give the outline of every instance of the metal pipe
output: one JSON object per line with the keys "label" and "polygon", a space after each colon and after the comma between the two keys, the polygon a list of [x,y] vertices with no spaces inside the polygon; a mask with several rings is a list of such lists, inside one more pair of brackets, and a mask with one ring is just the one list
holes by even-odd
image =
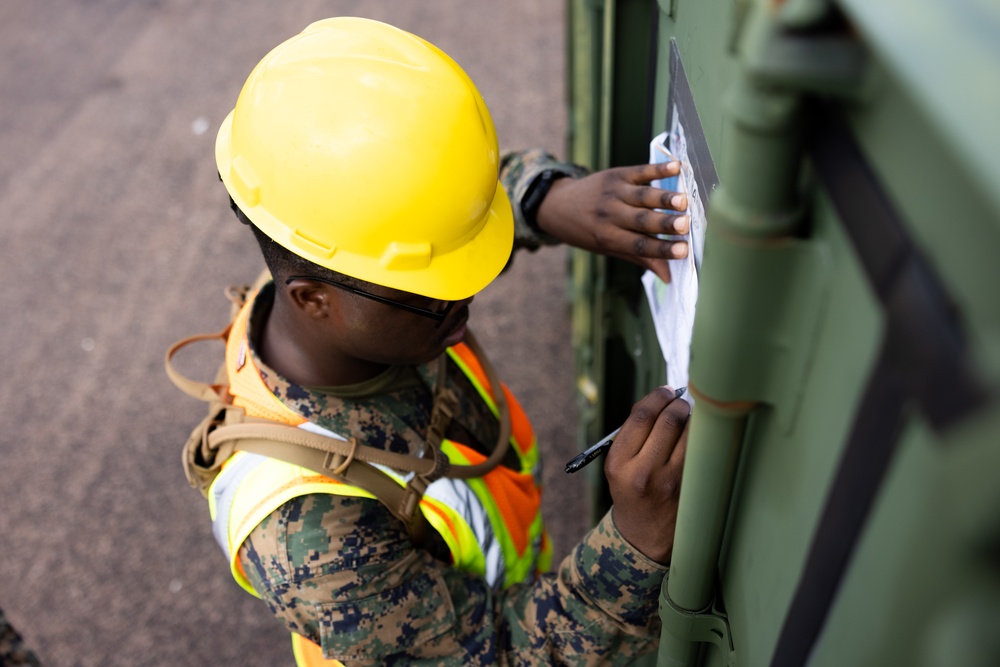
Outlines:
{"label": "metal pipe", "polygon": [[700,612],[709,606],[714,583],[715,566],[721,547],[730,497],[747,416],[750,404],[743,404],[732,409],[714,403],[691,385],[698,409],[698,418],[692,422],[682,488],[682,504],[697,511],[683,511],[678,514],[677,534],[683,538],[675,546],[668,587],[670,597],[678,607]]}
{"label": "metal pipe", "polygon": [[[665,591],[676,607],[699,613],[709,607],[714,584],[715,570],[723,538],[727,513],[748,412],[752,409],[752,404],[720,405],[700,393],[692,384],[689,389],[695,397],[698,417],[692,420],[681,493],[681,506],[678,514],[675,543],[670,572]],[[700,647],[699,643],[674,637],[664,629],[662,634],[657,665],[661,667],[684,667],[694,664]],[[661,599],[661,608],[667,603]]]}

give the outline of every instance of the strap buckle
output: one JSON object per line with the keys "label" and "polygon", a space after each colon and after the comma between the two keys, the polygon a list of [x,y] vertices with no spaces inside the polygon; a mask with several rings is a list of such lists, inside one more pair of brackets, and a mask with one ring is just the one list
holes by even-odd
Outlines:
{"label": "strap buckle", "polygon": [[[342,475],[353,462],[358,451],[359,444],[356,438],[352,437],[348,441],[352,447],[346,457],[341,454],[331,451],[327,453],[324,463],[325,468],[335,475]],[[339,464],[336,462],[340,460]]]}

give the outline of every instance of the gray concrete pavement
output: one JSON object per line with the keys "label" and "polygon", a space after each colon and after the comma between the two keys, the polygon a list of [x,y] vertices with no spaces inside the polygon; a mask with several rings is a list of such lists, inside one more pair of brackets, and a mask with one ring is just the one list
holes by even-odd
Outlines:
{"label": "gray concrete pavement", "polygon": [[[167,344],[188,334],[221,329],[226,316],[223,286],[252,279],[260,267],[251,235],[230,216],[211,151],[218,124],[232,106],[246,74],[265,52],[315,19],[344,13],[391,21],[440,45],[467,69],[485,94],[505,146],[541,146],[561,154],[564,141],[562,0],[374,2],[304,0],[290,3],[175,0],[96,0],[88,2],[8,2],[0,4],[0,373],[0,605],[49,666],[224,665],[290,665],[288,637],[261,605],[235,586],[211,537],[205,502],[184,482],[179,448],[204,408],[170,386],[161,368]],[[557,249],[519,258],[512,272],[475,300],[473,322],[503,375],[522,400],[549,450],[547,510],[559,554],[565,554],[585,528],[583,480],[566,480],[560,465],[574,451],[575,425],[564,252]],[[214,364],[212,350],[186,357],[185,370],[206,373]],[[387,186],[402,175],[386,171]]]}

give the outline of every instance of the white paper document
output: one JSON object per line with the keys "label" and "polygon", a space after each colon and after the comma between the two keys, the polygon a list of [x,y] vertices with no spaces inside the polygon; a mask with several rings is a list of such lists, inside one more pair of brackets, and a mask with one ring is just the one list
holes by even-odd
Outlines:
{"label": "white paper document", "polygon": [[674,121],[671,130],[655,137],[650,144],[650,162],[657,163],[678,160],[682,163],[680,175],[653,183],[657,187],[686,194],[688,201],[688,214],[691,222],[690,233],[681,238],[689,242],[688,258],[669,261],[671,281],[668,285],[648,270],[642,278],[652,314],[658,340],[666,363],[668,384],[675,388],[687,386],[691,341],[698,291],[698,273],[702,261],[706,222],[705,214],[687,153],[687,145],[682,126],[677,121],[678,115],[675,108],[673,115]]}

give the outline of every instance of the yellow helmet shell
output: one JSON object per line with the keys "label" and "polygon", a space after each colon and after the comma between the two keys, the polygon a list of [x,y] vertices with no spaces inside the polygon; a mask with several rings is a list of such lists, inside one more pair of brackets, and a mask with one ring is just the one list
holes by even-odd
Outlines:
{"label": "yellow helmet shell", "polygon": [[498,182],[499,150],[492,118],[473,82],[451,58],[423,39],[379,21],[342,17],[317,22],[271,51],[251,72],[233,110],[221,125],[216,144],[217,167],[227,190],[247,217],[273,240],[311,262],[366,281],[438,299],[457,300],[477,293],[497,276],[510,256],[514,224],[509,200]]}

